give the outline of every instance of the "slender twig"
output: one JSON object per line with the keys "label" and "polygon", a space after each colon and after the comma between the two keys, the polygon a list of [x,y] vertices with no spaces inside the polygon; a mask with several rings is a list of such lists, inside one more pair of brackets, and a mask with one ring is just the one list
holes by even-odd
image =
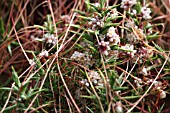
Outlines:
{"label": "slender twig", "polygon": [[[128,75],[126,77],[127,80],[129,76],[135,67],[139,59],[139,57],[138,57],[135,63],[131,69],[129,73],[128,71]],[[124,80],[120,86],[124,86],[123,85],[125,81]]]}
{"label": "slender twig", "polygon": [[[80,109],[79,108],[75,102],[66,84],[60,69],[58,58],[58,54],[61,49],[63,48],[65,44],[64,43],[66,39],[67,35],[68,37],[68,32],[72,23],[73,23],[73,20],[76,14],[75,12],[72,17],[71,21],[67,30],[63,39],[62,38],[62,42],[59,48],[58,47],[58,39],[57,42],[57,50],[58,50],[55,54],[55,56],[51,63],[52,65],[56,58],[57,60],[57,65],[60,76],[65,87],[67,92],[69,95],[74,105],[79,113],[81,113]],[[54,27],[55,25],[54,16],[52,9],[51,3],[50,0],[48,0],[50,9],[52,15],[53,21]],[[57,32],[55,32],[56,34],[57,37]],[[57,30],[56,27],[55,28],[55,30]],[[49,69],[51,66],[50,64]]]}
{"label": "slender twig", "polygon": [[25,4],[20,13],[18,17],[14,23],[8,35],[9,37],[11,35],[16,25],[23,13],[26,8],[26,7],[30,0],[27,0],[25,3]]}
{"label": "slender twig", "polygon": [[[18,42],[20,46],[22,51],[24,54],[26,58],[29,63],[30,64],[31,64],[30,60],[27,55],[20,41],[15,28],[14,26],[14,31]],[[12,20],[13,20],[13,19],[12,18]]]}
{"label": "slender twig", "polygon": [[3,112],[5,109],[8,103],[11,96],[13,87],[15,84],[14,82],[11,87],[10,91],[8,95],[8,97],[5,104],[4,105],[1,111],[0,112],[0,113],[4,113]]}
{"label": "slender twig", "polygon": [[54,109],[55,113],[57,113],[56,105],[56,101],[54,91],[52,83],[51,76],[49,76],[50,86],[51,90],[53,94],[54,105]]}
{"label": "slender twig", "polygon": [[[133,108],[132,106],[126,113],[130,113],[139,103],[147,94],[150,90],[159,76],[163,69],[165,65],[168,60],[168,58],[167,58],[163,64],[160,70],[155,78],[152,83],[146,91],[141,97],[138,101],[136,101],[134,105],[133,104]],[[169,57],[170,53],[169,51],[168,57]]]}
{"label": "slender twig", "polygon": [[[86,72],[86,76],[87,76],[88,80],[93,91],[96,96],[97,99],[99,103],[101,110],[102,113],[106,113],[104,111],[103,105],[102,106],[101,100],[98,94],[97,93],[90,79],[89,75],[87,74],[87,72]],[[86,70],[85,70],[86,71]]]}

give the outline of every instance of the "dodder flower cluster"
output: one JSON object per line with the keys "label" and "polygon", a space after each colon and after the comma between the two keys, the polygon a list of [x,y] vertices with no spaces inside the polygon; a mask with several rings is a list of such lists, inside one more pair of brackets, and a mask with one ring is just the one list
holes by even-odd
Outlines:
{"label": "dodder flower cluster", "polygon": [[[88,37],[86,42],[87,44],[89,40],[89,46],[95,45],[87,51],[92,54],[90,58],[84,53],[76,52],[76,51],[72,54],[71,59],[78,62],[83,65],[88,67],[88,79],[86,78],[81,80],[81,84],[85,86],[90,86],[90,83],[95,86],[100,86],[104,87],[105,86],[101,77],[95,69],[101,69],[102,73],[105,73],[100,61],[102,60],[99,57],[99,65],[95,65],[93,68],[89,66],[93,66],[89,63],[94,56],[99,54],[98,49],[103,55],[104,62],[106,70],[109,76],[114,76],[115,81],[113,86],[111,86],[110,77],[107,82],[110,83],[107,87],[114,87],[115,88],[124,86],[124,82],[128,81],[130,85],[134,85],[135,90],[137,90],[137,95],[142,94],[146,87],[153,83],[154,85],[151,91],[156,91],[160,98],[165,98],[166,96],[165,88],[159,80],[154,82],[152,78],[152,73],[150,68],[153,67],[149,65],[149,59],[153,57],[153,52],[149,47],[150,42],[148,37],[153,35],[155,31],[153,29],[155,26],[147,20],[151,19],[151,9],[146,7],[148,5],[142,4],[142,5],[136,0],[122,0],[121,6],[116,6],[124,9],[124,13],[123,17],[119,16],[120,13],[118,12],[117,8],[108,6],[103,8],[101,4],[95,4],[96,7],[91,9],[96,10],[89,13],[90,17],[87,19],[88,25],[87,31]],[[123,109],[121,101],[116,103],[113,107],[116,112],[123,113]],[[117,65],[118,70],[115,69],[114,71],[118,76],[110,74],[110,66]],[[86,62],[85,65],[81,62]],[[122,90],[119,92],[121,93],[124,91]],[[122,70],[124,72],[118,72]],[[146,78],[144,80],[141,78]],[[151,95],[153,92],[150,92]],[[83,48],[83,50],[87,50]],[[85,47],[87,46],[82,46]]]}
{"label": "dodder flower cluster", "polygon": [[91,61],[91,57],[93,57],[86,52],[87,53],[81,53],[77,51],[75,51],[70,58],[71,60],[76,61],[81,64],[88,67],[88,66],[92,65]]}
{"label": "dodder flower cluster", "polygon": [[121,8],[125,8],[124,9],[132,7],[135,3],[136,5],[136,0],[122,0],[121,4]]}

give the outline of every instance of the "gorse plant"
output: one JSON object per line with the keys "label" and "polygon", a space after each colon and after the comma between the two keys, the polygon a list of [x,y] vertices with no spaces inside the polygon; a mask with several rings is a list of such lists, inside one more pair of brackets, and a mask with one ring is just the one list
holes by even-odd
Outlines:
{"label": "gorse plant", "polygon": [[[57,21],[54,20],[54,13],[51,9],[51,3],[49,0],[48,3],[51,13],[47,15],[47,19],[43,26],[39,25],[34,25],[33,28],[39,30],[39,35],[34,34],[30,35],[30,40],[38,45],[41,45],[41,50],[23,50],[22,51],[26,57],[30,66],[21,74],[19,75],[14,66],[11,66],[12,77],[7,80],[0,88],[0,96],[1,100],[0,105],[1,112],[56,112],[77,112],[81,113],[88,112],[95,113],[99,112],[106,113],[119,113],[142,112],[146,113],[153,112],[161,112],[166,108],[165,99],[169,93],[169,76],[168,78],[170,62],[169,54],[154,42],[163,35],[159,31],[160,27],[164,25],[161,23],[155,23],[152,18],[152,11],[149,5],[146,1],[136,0],[123,0],[113,5],[111,1],[100,0],[100,2],[93,3],[88,0],[85,0],[81,10],[76,7],[70,15],[72,16],[64,15]],[[16,30],[14,30],[19,44],[22,49],[22,45],[20,44]]]}

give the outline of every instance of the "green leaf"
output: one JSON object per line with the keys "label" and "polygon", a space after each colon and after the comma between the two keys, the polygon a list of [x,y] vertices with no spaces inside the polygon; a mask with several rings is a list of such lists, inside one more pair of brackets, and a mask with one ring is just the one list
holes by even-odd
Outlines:
{"label": "green leaf", "polygon": [[76,46],[79,48],[84,49],[84,47],[79,44],[76,43]]}
{"label": "green leaf", "polygon": [[82,16],[78,16],[78,17],[88,21],[91,21],[91,17]]}
{"label": "green leaf", "polygon": [[95,31],[90,29],[86,30],[86,32],[88,32],[94,35],[95,33]]}
{"label": "green leaf", "polygon": [[165,103],[163,103],[161,107],[158,111],[157,113],[161,113],[161,112],[163,109],[165,105]]}
{"label": "green leaf", "polygon": [[125,90],[130,88],[128,87],[116,87],[112,89],[116,91],[121,90]]}
{"label": "green leaf", "polygon": [[48,14],[46,18],[47,18],[47,21],[46,26],[45,26],[50,33],[53,33],[54,28],[51,15]]}
{"label": "green leaf", "polygon": [[4,90],[9,91],[12,89],[8,87],[3,87],[1,88],[0,89],[0,90]]}
{"label": "green leaf", "polygon": [[7,79],[8,80],[4,82],[6,83],[3,83],[3,86],[6,86],[11,83],[12,79],[12,77],[10,77]]}
{"label": "green leaf", "polygon": [[15,41],[13,41],[12,44],[16,46],[19,46],[19,43]]}
{"label": "green leaf", "polygon": [[86,16],[86,13],[79,10],[77,10],[75,9],[74,11],[81,15]]}
{"label": "green leaf", "polygon": [[58,27],[58,25],[62,23],[62,21],[60,21],[56,23],[56,27]]}
{"label": "green leaf", "polygon": [[99,11],[98,7],[97,7],[93,4],[88,1],[84,2],[88,5],[86,6],[89,6],[97,12]]}
{"label": "green leaf", "polygon": [[88,4],[90,1],[91,0],[86,0],[85,4],[86,2],[86,7],[88,13],[90,10],[90,5]]}
{"label": "green leaf", "polygon": [[127,96],[122,98],[125,98],[123,99],[129,100],[139,98],[142,96]]}
{"label": "green leaf", "polygon": [[12,77],[18,88],[22,87],[21,86],[21,83],[18,77],[18,75],[13,66],[12,67]]}
{"label": "green leaf", "polygon": [[113,71],[114,72],[110,75],[112,76],[109,76],[109,80],[111,88],[114,88],[116,77],[117,75],[118,74]]}
{"label": "green leaf", "polygon": [[164,52],[164,50],[158,45],[153,42],[152,42],[157,50],[161,52]]}
{"label": "green leaf", "polygon": [[12,56],[12,52],[11,45],[10,43],[7,47],[9,52],[10,56]]}
{"label": "green leaf", "polygon": [[148,108],[149,113],[152,113],[152,111],[149,105]]}
{"label": "green leaf", "polygon": [[19,90],[19,88],[18,87],[14,85],[13,87],[12,87],[14,92],[18,92]]}
{"label": "green leaf", "polygon": [[19,96],[24,100],[27,100],[27,96],[23,93]]}
{"label": "green leaf", "polygon": [[29,95],[28,96],[27,98],[30,98],[35,95],[44,91],[48,91],[45,89],[41,89],[43,90],[35,91]]}
{"label": "green leaf", "polygon": [[110,17],[106,19],[106,23],[111,22],[109,21],[115,20],[119,18],[122,18],[122,16],[118,16],[114,17]]}
{"label": "green leaf", "polygon": [[137,4],[135,4],[135,8],[137,12],[138,15],[139,13],[140,15],[141,11],[142,6],[140,2],[137,2]]}
{"label": "green leaf", "polygon": [[102,32],[102,34],[106,34],[108,29],[109,28],[113,26],[117,26],[121,23],[108,23],[106,24],[105,24],[101,30]]}
{"label": "green leaf", "polygon": [[157,35],[160,33],[156,32],[155,34],[149,35],[147,37],[148,40],[154,39],[159,37],[161,35]]}
{"label": "green leaf", "polygon": [[69,30],[69,32],[79,35],[81,35],[81,33],[75,31]]}
{"label": "green leaf", "polygon": [[132,18],[136,17],[134,16],[136,15],[134,15],[130,12],[126,12],[126,14]]}
{"label": "green leaf", "polygon": [[6,108],[5,108],[4,112],[8,112],[6,111],[11,112],[10,110],[12,110],[17,107],[17,104],[15,104],[10,106]]}
{"label": "green leaf", "polygon": [[117,7],[121,5],[119,3],[118,5],[114,5],[108,8],[104,13],[106,16],[108,12]]}
{"label": "green leaf", "polygon": [[80,25],[72,24],[70,25],[75,28],[81,29],[81,26]]}
{"label": "green leaf", "polygon": [[2,37],[5,32],[4,25],[4,23],[1,16],[0,19],[0,35],[2,35]]}
{"label": "green leaf", "polygon": [[45,30],[47,29],[43,26],[39,25],[34,25],[34,27],[44,30]]}
{"label": "green leaf", "polygon": [[134,21],[137,26],[141,25],[139,24],[141,23],[137,20],[139,19],[133,18]]}
{"label": "green leaf", "polygon": [[22,87],[21,95],[25,95],[25,94],[28,89],[28,82],[26,85],[25,83]]}
{"label": "green leaf", "polygon": [[91,112],[89,113],[94,113],[91,108],[90,109],[87,105],[86,108]]}
{"label": "green leaf", "polygon": [[103,8],[104,8],[106,0],[100,0],[100,7]]}

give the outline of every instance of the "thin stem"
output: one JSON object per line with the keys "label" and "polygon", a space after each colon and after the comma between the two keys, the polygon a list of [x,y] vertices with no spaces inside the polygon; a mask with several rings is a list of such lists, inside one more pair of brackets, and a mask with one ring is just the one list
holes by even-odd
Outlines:
{"label": "thin stem", "polygon": [[[126,113],[130,113],[139,103],[146,95],[150,90],[154,84],[156,80],[157,80],[165,65],[168,60],[168,58],[167,58],[163,64],[160,70],[155,78],[152,83],[147,90],[141,97],[138,101],[136,101],[134,105],[132,105],[134,106],[130,108]],[[169,51],[168,57],[169,57],[170,53]]]}

